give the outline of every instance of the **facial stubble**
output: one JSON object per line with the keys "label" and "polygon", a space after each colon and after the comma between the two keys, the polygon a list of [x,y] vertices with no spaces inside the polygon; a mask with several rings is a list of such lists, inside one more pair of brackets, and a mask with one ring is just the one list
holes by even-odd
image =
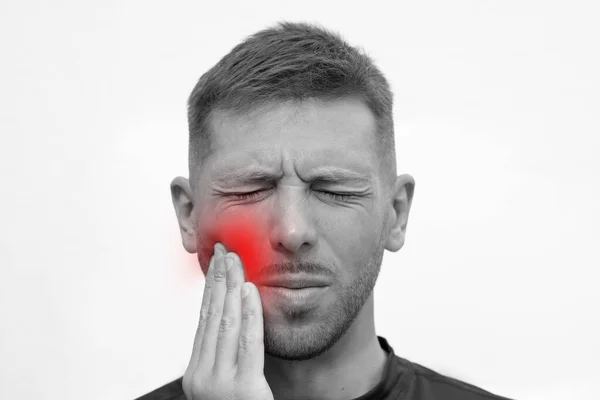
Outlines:
{"label": "facial stubble", "polygon": [[[326,317],[303,326],[296,324],[285,327],[277,326],[269,323],[268,317],[265,317],[265,332],[264,337],[266,354],[280,359],[292,361],[299,361],[311,359],[320,356],[332,348],[348,331],[354,322],[373,291],[380,269],[383,257],[384,247],[384,232],[383,230],[375,251],[370,254],[365,262],[357,266],[359,272],[351,283],[341,288],[336,299],[327,311]],[[300,314],[293,317],[301,318],[305,316]]]}

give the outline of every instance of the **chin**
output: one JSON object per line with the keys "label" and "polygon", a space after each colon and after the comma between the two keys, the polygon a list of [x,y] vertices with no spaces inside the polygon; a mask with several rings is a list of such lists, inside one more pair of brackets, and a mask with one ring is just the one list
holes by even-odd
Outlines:
{"label": "chin", "polygon": [[[335,345],[344,335],[355,320],[356,315],[349,315],[332,310],[328,310],[327,317],[311,318],[310,312],[306,311],[306,317],[293,320],[278,318],[272,319],[265,314],[265,330],[264,335],[265,353],[270,356],[288,361],[300,361],[312,359],[325,353]],[[299,309],[294,313],[303,313]],[[301,315],[294,315],[300,318]]]}
{"label": "chin", "polygon": [[334,345],[336,340],[332,340],[328,337],[321,336],[318,331],[312,327],[287,327],[282,329],[281,327],[269,328],[265,326],[265,353],[269,356],[285,360],[294,361],[300,361],[312,359],[324,353]]}

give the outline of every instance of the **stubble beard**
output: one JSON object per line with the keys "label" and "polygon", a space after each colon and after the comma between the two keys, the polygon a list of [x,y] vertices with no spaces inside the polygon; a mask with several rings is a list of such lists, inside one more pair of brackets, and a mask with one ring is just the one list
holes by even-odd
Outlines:
{"label": "stubble beard", "polygon": [[[383,231],[377,248],[369,257],[363,266],[359,266],[359,274],[350,284],[342,288],[335,302],[331,305],[326,318],[317,321],[309,325],[289,327],[273,326],[265,317],[264,345],[266,354],[280,359],[292,361],[299,361],[311,359],[323,354],[333,347],[346,333],[352,325],[373,291],[380,269],[384,250]],[[299,314],[291,316],[297,320],[304,316]]]}

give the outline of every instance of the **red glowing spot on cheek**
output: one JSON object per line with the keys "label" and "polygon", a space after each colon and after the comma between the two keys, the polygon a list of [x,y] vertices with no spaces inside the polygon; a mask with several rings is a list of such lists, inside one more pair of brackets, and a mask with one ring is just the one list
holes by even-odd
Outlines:
{"label": "red glowing spot on cheek", "polygon": [[258,275],[265,267],[269,263],[270,245],[266,219],[261,217],[255,210],[251,211],[246,210],[227,216],[221,216],[212,228],[212,230],[215,240],[211,242],[220,242],[226,247],[227,251],[235,252],[241,258],[247,281],[255,281]]}

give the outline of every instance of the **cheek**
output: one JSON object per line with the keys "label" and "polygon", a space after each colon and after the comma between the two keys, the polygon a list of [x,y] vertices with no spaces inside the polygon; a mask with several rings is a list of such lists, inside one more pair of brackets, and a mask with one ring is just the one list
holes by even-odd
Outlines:
{"label": "cheek", "polygon": [[339,258],[345,265],[355,263],[360,264],[362,260],[375,250],[380,239],[381,231],[378,220],[372,215],[352,214],[354,215],[344,215],[330,216],[322,215],[320,219],[320,228],[323,235],[335,250]]}
{"label": "cheek", "polygon": [[227,251],[235,252],[241,259],[245,270],[246,280],[253,281],[266,264],[271,262],[270,257],[270,251],[269,238],[267,226],[267,219],[261,215],[258,210],[248,209],[244,209],[246,210],[219,214],[218,218],[210,223],[206,230],[202,235],[203,247],[212,255],[213,247],[216,242],[220,242],[226,247]]}

